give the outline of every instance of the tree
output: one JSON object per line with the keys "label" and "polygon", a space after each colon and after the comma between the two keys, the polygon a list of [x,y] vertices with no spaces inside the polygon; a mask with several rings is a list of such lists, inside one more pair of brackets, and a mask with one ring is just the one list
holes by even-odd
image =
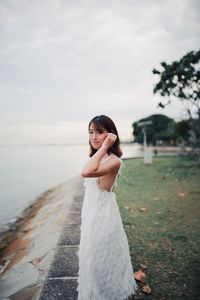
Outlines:
{"label": "tree", "polygon": [[162,96],[168,98],[168,102],[164,104],[161,101],[158,105],[163,108],[172,101],[173,97],[178,98],[181,102],[186,104],[188,112],[191,118],[191,109],[195,106],[199,118],[200,114],[200,51],[196,52],[192,51],[183,56],[179,61],[175,61],[168,65],[166,62],[161,62],[162,70],[160,71],[154,68],[152,72],[155,74],[159,75],[160,79],[159,81],[155,86],[153,92],[154,94],[158,93]]}
{"label": "tree", "polygon": [[[161,62],[162,70],[153,69],[152,72],[160,77],[159,82],[155,86],[153,90],[153,94],[159,93],[163,97],[168,99],[166,103],[161,102],[157,105],[163,108],[173,100],[178,99],[185,105],[191,121],[190,124],[190,128],[194,133],[196,137],[196,145],[200,146],[200,50],[198,51],[192,51],[183,56],[179,61],[175,61],[168,65],[166,62]],[[195,113],[195,118],[198,120],[195,123],[192,117],[193,112]]]}
{"label": "tree", "polygon": [[190,136],[189,135],[190,125],[189,120],[182,120],[178,122],[177,122],[175,127],[175,131],[180,138],[182,138],[185,142],[186,143],[190,142],[189,141]]}
{"label": "tree", "polygon": [[155,114],[145,118],[144,118],[132,124],[133,130],[133,134],[135,138],[134,141],[138,143],[143,143],[143,135],[142,128],[137,124],[144,121],[152,121],[152,125],[148,126],[147,127],[147,143],[151,143],[155,145],[160,140],[161,140],[165,143],[169,144],[172,140],[174,143],[177,137],[174,130],[176,124],[174,120],[164,115],[160,114]]}

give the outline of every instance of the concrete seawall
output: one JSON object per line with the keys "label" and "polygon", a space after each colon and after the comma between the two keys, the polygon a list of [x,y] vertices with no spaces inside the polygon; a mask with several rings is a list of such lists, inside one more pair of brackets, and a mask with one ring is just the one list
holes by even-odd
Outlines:
{"label": "concrete seawall", "polygon": [[64,225],[58,242],[53,260],[51,265],[39,299],[42,300],[56,300],[54,299],[65,300],[69,299],[72,300],[77,299],[78,294],[76,290],[77,289],[78,263],[78,255],[77,253],[79,245],[80,239],[81,212],[83,201],[83,193],[82,193],[74,197],[70,210],[68,214],[67,219]]}

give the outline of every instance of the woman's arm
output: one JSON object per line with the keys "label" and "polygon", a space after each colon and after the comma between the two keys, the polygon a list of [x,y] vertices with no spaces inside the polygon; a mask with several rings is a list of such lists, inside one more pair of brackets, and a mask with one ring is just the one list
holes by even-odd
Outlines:
{"label": "woman's arm", "polygon": [[103,156],[104,156],[108,149],[106,148],[108,147],[101,147],[88,161],[84,167],[82,171],[81,176],[86,177],[87,177],[86,175],[91,172],[93,172],[97,170],[99,166],[101,160]]}
{"label": "woman's arm", "polygon": [[[119,159],[115,158],[110,158],[110,159],[105,162],[106,163],[101,164],[100,163],[96,169],[92,168],[92,167],[91,163],[89,166],[89,162],[92,160],[90,158],[90,160],[86,165],[82,171],[81,176],[84,177],[98,177],[113,173],[115,173],[120,167],[121,163]],[[96,151],[95,155],[97,153]]]}
{"label": "woman's arm", "polygon": [[114,171],[117,167],[119,163],[118,160],[112,159],[105,164],[101,165],[100,166],[100,162],[102,158],[110,147],[112,146],[115,141],[117,136],[115,134],[109,133],[108,134],[102,145],[98,151],[92,156],[84,167],[81,173],[82,178],[83,177],[89,177],[102,176]]}

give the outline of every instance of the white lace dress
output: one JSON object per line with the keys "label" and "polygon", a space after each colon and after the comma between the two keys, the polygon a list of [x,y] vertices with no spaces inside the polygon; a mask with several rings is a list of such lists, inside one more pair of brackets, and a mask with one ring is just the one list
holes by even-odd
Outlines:
{"label": "white lace dress", "polygon": [[[121,165],[113,185],[110,191],[103,190],[98,185],[98,177],[92,178],[85,178],[84,182],[85,192],[81,216],[81,234],[80,243],[78,251],[79,262],[78,281],[78,300],[124,300],[135,294],[138,288],[134,277],[127,237],[124,229],[116,199],[116,195],[113,191],[122,166],[122,162],[120,158]],[[101,162],[103,162],[110,157]]]}

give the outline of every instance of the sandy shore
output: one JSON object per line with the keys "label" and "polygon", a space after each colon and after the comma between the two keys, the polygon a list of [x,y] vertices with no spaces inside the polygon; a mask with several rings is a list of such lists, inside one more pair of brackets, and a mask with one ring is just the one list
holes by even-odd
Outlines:
{"label": "sandy shore", "polygon": [[82,187],[82,179],[79,175],[70,180],[50,189],[42,194],[36,201],[23,212],[23,216],[14,223],[9,230],[5,233],[0,246],[0,291],[1,299],[28,299],[38,299],[38,298],[49,268],[61,230],[66,219],[69,209],[74,197],[79,194]]}

